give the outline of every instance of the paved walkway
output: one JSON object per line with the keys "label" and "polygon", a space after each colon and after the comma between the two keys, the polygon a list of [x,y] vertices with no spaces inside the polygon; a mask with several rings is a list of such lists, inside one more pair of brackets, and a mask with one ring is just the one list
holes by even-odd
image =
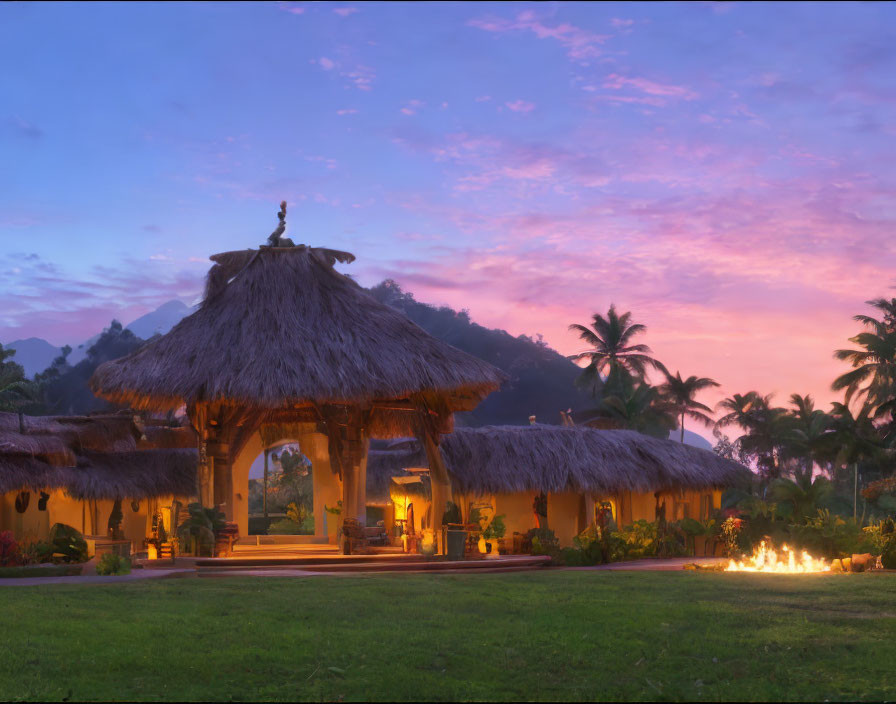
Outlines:
{"label": "paved walkway", "polygon": [[143,580],[176,577],[196,577],[196,572],[194,568],[187,569],[150,570],[142,569],[137,569],[126,575],[112,576],[101,576],[97,575],[81,576],[8,578],[0,579],[0,586],[33,586],[51,584],[98,584],[130,582]]}

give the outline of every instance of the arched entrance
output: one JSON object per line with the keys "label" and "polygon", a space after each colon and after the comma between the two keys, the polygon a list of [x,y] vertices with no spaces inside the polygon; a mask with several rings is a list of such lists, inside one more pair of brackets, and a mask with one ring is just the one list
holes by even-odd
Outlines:
{"label": "arched entrance", "polygon": [[[253,435],[238,454],[232,466],[234,493],[234,520],[238,523],[241,536],[246,536],[242,544],[285,544],[308,543],[337,545],[336,534],[338,516],[326,510],[337,508],[342,498],[343,486],[339,476],[331,470],[327,436],[316,431],[300,432],[277,432],[267,425]],[[282,489],[284,495],[279,501],[274,497],[277,492],[268,491],[268,514],[285,513],[286,504],[295,501],[299,494],[304,496],[306,509],[305,530],[297,534],[260,532],[257,527],[262,521],[250,521],[250,516],[264,513],[263,491],[252,494],[250,478],[264,485],[264,460],[266,454],[268,462],[268,488]],[[290,455],[286,463],[287,477],[283,476],[285,451]],[[281,520],[287,516],[275,516],[275,520]]]}
{"label": "arched entrance", "polygon": [[248,536],[275,535],[314,535],[312,461],[303,453],[300,442],[293,439],[284,439],[269,447],[256,457],[250,468],[248,480],[249,513]]}

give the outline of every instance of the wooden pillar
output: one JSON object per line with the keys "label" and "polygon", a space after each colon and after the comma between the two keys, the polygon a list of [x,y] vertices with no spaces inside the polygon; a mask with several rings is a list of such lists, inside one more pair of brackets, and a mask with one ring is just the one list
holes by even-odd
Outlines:
{"label": "wooden pillar", "polygon": [[197,499],[201,505],[207,507],[212,506],[214,501],[213,483],[213,473],[211,461],[208,455],[208,428],[207,407],[203,404],[196,404],[191,415],[191,420],[198,435],[198,450],[199,456],[197,470]]}
{"label": "wooden pillar", "polygon": [[449,476],[439,451],[435,434],[424,428],[419,437],[425,449],[430,470],[432,498],[431,511],[432,523],[438,554],[444,554],[445,547],[441,538],[442,517],[447,507],[447,501],[451,499],[451,490]]}
{"label": "wooden pillar", "polygon": [[365,526],[367,517],[366,506],[367,465],[368,447],[368,439],[365,432],[360,432],[360,451],[358,459],[358,464],[356,476],[356,480],[357,503],[356,507],[357,519]]}
{"label": "wooden pillar", "polygon": [[345,518],[357,518],[357,504],[358,500],[357,477],[358,468],[352,463],[346,463],[343,469],[343,511],[342,516]]}
{"label": "wooden pillar", "polygon": [[269,450],[267,447],[264,451],[264,464],[263,487],[263,514],[266,518],[268,515],[267,501],[268,485],[268,468]]}

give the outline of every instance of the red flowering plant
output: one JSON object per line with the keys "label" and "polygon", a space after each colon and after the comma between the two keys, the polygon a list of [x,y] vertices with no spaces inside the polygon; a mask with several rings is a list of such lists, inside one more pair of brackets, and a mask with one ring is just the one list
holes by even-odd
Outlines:
{"label": "red flowering plant", "polygon": [[16,566],[21,564],[21,555],[19,546],[13,535],[10,531],[0,532],[0,566]]}
{"label": "red flowering plant", "polygon": [[733,516],[729,516],[722,524],[722,535],[725,542],[727,557],[733,557],[740,553],[739,542],[740,533],[743,526],[743,520]]}

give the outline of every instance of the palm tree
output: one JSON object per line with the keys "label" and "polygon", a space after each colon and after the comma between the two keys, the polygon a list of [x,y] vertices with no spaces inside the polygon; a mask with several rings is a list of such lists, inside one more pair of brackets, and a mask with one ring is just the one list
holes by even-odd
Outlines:
{"label": "palm tree", "polygon": [[621,374],[610,378],[603,387],[598,406],[590,411],[590,417],[585,423],[599,419],[610,422],[614,426],[635,431],[656,437],[665,438],[675,426],[675,417],[668,401],[660,394],[658,389],[627,374]]}
{"label": "palm tree", "polygon": [[649,346],[642,344],[631,344],[634,337],[645,332],[647,328],[642,324],[632,323],[630,311],[619,315],[616,310],[615,303],[611,305],[606,317],[598,313],[594,313],[590,328],[584,325],[576,324],[569,325],[569,330],[578,332],[581,339],[591,346],[589,350],[568,357],[574,361],[588,360],[588,365],[578,379],[577,384],[594,392],[600,386],[602,379],[614,374],[626,373],[643,379],[648,367],[661,370],[665,369],[661,363],[652,357],[652,351]]}
{"label": "palm tree", "polygon": [[857,512],[858,478],[858,465],[860,461],[877,459],[883,455],[884,450],[881,444],[878,431],[872,419],[872,406],[867,403],[854,415],[847,404],[835,402],[832,406],[831,419],[831,428],[824,441],[826,449],[837,467],[853,466],[854,518]]}
{"label": "palm tree", "polygon": [[712,411],[709,407],[695,400],[695,395],[700,391],[708,388],[721,386],[714,379],[691,376],[683,380],[679,371],[673,376],[664,370],[666,381],[659,389],[660,393],[669,403],[671,407],[680,419],[680,440],[683,444],[685,415],[709,427],[714,421],[706,414]]}
{"label": "palm tree", "polygon": [[793,470],[798,479],[807,477],[811,478],[815,464],[822,464],[826,458],[829,433],[833,420],[826,412],[815,408],[811,395],[802,396],[798,394],[792,394],[790,399],[792,408],[788,413],[790,427],[784,452],[802,465],[802,471]]}
{"label": "palm tree", "polygon": [[883,298],[876,298],[865,303],[883,312],[883,320],[881,321],[870,316],[860,315],[853,316],[853,319],[878,330],[893,331],[896,327],[896,298],[887,299]]}
{"label": "palm tree", "polygon": [[753,390],[744,394],[735,394],[731,397],[722,400],[717,406],[717,410],[724,410],[729,411],[716,422],[719,427],[724,427],[730,425],[737,425],[746,431],[751,421],[751,415],[757,408],[768,407],[771,396],[763,397]]}
{"label": "palm tree", "polygon": [[862,349],[841,349],[834,352],[836,359],[849,362],[854,369],[838,377],[832,384],[832,390],[845,390],[847,405],[856,396],[877,407],[876,415],[880,416],[890,408],[896,392],[896,300],[875,299],[867,303],[885,312],[882,320],[864,315],[853,316],[855,320],[871,328],[849,339]]}
{"label": "palm tree", "polygon": [[788,504],[792,510],[792,518],[799,521],[815,516],[820,508],[824,508],[834,493],[833,484],[825,477],[820,475],[812,479],[811,475],[802,477],[795,481],[785,478],[776,479],[770,486],[771,497],[780,504]]}
{"label": "palm tree", "polygon": [[716,408],[729,411],[716,424],[721,427],[732,424],[738,424],[746,433],[737,440],[739,447],[747,454],[755,456],[759,465],[768,477],[777,477],[781,470],[780,457],[782,448],[786,444],[788,431],[787,413],[785,409],[771,406],[772,395],[762,396],[753,390],[743,395],[737,394],[720,402]]}

